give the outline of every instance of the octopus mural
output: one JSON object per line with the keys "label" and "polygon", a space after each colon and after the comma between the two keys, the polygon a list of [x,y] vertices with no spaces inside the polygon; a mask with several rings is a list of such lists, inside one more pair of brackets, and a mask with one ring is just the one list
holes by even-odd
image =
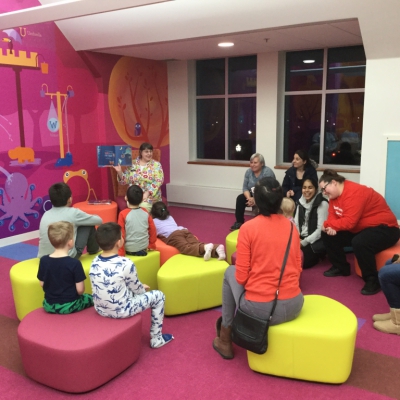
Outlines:
{"label": "octopus mural", "polygon": [[24,228],[26,229],[31,225],[26,215],[32,215],[36,220],[39,216],[39,212],[33,208],[37,202],[38,205],[42,204],[42,198],[40,197],[33,199],[33,190],[37,187],[33,184],[29,185],[25,176],[20,173],[10,173],[0,166],[0,172],[3,172],[7,178],[4,188],[0,188],[0,195],[2,200],[0,206],[0,210],[4,213],[0,218],[0,226],[3,226],[5,220],[10,219],[8,228],[11,232],[15,230],[15,222],[19,219],[22,219]]}

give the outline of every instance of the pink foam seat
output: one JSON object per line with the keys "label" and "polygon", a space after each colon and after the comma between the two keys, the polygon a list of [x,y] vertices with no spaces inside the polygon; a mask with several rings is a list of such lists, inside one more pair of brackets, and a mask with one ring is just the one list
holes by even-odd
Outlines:
{"label": "pink foam seat", "polygon": [[[400,239],[395,245],[376,254],[375,257],[377,269],[378,271],[384,266],[386,261],[392,258],[394,254],[400,254]],[[362,273],[357,260],[355,257],[355,271],[358,276],[362,277]]]}
{"label": "pink foam seat", "polygon": [[18,328],[18,337],[23,365],[27,375],[32,379],[47,386],[70,393],[79,393],[88,391],[96,388],[107,382],[133,364],[139,357],[141,345],[142,323],[142,318],[140,314],[124,319],[114,319],[102,317],[92,307],[85,310],[68,315],[48,314],[41,308],[30,312],[21,322]]}
{"label": "pink foam seat", "polygon": [[156,250],[160,252],[160,266],[161,266],[169,259],[173,256],[179,254],[180,254],[179,250],[172,246],[170,246],[166,244],[161,240],[157,237],[156,244]]}
{"label": "pink foam seat", "polygon": [[235,265],[236,263],[236,258],[237,252],[234,252],[231,257],[231,265]]}

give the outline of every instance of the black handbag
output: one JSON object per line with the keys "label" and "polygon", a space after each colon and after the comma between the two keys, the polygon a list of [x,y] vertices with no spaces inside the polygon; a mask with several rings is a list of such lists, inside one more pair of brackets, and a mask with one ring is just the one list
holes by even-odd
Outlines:
{"label": "black handbag", "polygon": [[293,223],[291,223],[291,230],[283,262],[273,305],[269,318],[265,320],[250,315],[244,312],[240,308],[240,301],[244,293],[241,294],[238,305],[238,308],[234,317],[232,325],[231,337],[233,342],[239,346],[257,354],[263,354],[267,351],[268,345],[268,331],[269,325],[276,307],[281,280],[283,275],[292,239]]}

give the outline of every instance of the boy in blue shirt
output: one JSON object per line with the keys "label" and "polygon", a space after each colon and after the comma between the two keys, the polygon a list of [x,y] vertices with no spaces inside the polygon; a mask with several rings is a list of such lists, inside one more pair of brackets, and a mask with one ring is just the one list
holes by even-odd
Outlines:
{"label": "boy in blue shirt", "polygon": [[73,225],[69,222],[61,221],[49,225],[48,230],[48,236],[51,244],[55,249],[52,254],[43,256],[40,260],[39,268],[37,276],[45,293],[45,297],[43,303],[44,310],[50,313],[63,314],[67,314],[80,311],[93,305],[92,295],[84,294],[85,287],[83,282],[86,278],[82,265],[80,261],[69,256],[68,252],[74,245],[74,230]]}

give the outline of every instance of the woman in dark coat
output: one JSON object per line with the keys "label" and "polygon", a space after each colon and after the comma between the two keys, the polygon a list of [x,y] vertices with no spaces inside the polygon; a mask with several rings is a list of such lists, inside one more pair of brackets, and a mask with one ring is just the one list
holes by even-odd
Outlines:
{"label": "woman in dark coat", "polygon": [[316,170],[312,164],[307,153],[302,150],[297,150],[294,155],[292,163],[293,165],[286,171],[282,186],[284,195],[293,199],[297,205],[302,193],[302,186],[305,179],[309,178],[314,180],[318,182],[318,178]]}

